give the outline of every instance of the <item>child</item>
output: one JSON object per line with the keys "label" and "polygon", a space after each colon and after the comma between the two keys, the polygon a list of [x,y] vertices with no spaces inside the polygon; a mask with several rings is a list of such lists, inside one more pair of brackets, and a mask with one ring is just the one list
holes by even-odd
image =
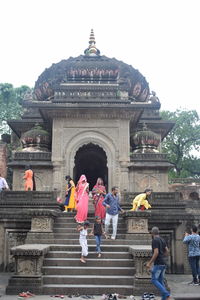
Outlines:
{"label": "child", "polygon": [[80,261],[83,263],[86,263],[86,259],[85,258],[88,254],[87,236],[87,231],[90,223],[88,222],[90,221],[86,221],[82,224],[80,224],[77,226],[77,230],[80,232],[79,241],[81,248],[82,248]]}
{"label": "child", "polygon": [[93,228],[90,234],[91,235],[93,234],[95,236],[96,244],[96,251],[98,255],[99,259],[101,256],[101,247],[100,249],[101,241],[101,237],[103,233],[106,234],[103,231],[103,229],[101,220],[102,219],[98,216],[95,217],[95,222],[93,226]]}

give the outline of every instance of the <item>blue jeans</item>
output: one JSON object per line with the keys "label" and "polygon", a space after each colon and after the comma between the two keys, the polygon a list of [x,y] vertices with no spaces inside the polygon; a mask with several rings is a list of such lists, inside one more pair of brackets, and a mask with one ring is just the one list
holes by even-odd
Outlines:
{"label": "blue jeans", "polygon": [[164,283],[164,276],[166,268],[166,266],[164,265],[154,265],[151,272],[152,272],[152,277],[151,281],[159,290],[162,296],[162,300],[165,300],[168,296],[169,298],[170,294],[167,290]]}
{"label": "blue jeans", "polygon": [[198,282],[198,279],[200,279],[200,274],[199,261],[200,257],[198,256],[193,256],[189,257],[189,260],[190,266],[192,270],[193,281],[196,282]]}
{"label": "blue jeans", "polygon": [[99,235],[95,235],[96,245],[96,251],[97,253],[101,253],[100,244],[101,246],[101,236]]}

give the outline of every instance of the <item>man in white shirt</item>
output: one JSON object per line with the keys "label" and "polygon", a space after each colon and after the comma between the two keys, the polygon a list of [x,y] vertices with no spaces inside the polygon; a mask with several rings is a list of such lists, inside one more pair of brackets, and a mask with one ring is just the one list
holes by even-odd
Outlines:
{"label": "man in white shirt", "polygon": [[7,183],[5,179],[5,178],[2,177],[0,173],[0,192],[5,189],[8,190],[9,188]]}

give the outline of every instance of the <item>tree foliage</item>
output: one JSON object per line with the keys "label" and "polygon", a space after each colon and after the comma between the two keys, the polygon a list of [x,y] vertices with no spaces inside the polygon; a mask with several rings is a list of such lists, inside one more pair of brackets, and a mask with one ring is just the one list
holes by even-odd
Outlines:
{"label": "tree foliage", "polygon": [[162,118],[166,120],[174,121],[175,125],[173,129],[163,141],[163,151],[168,154],[169,161],[174,165],[174,168],[170,170],[170,174],[169,174],[171,178],[180,177],[196,177],[200,176],[200,158],[198,152],[200,148],[200,120],[197,111],[193,110],[181,110],[179,109],[174,112],[166,111],[162,111],[161,114]]}
{"label": "tree foliage", "polygon": [[7,133],[11,132],[10,131],[7,121],[11,119],[18,119],[21,117],[22,113],[22,101],[25,94],[26,93],[31,91],[31,87],[30,89],[29,87],[24,85],[20,87],[16,88],[14,88],[12,84],[8,83],[0,83],[0,134]]}

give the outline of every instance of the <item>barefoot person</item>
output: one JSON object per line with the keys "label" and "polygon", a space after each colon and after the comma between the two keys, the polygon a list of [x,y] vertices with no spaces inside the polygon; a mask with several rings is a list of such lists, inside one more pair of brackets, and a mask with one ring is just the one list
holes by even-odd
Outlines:
{"label": "barefoot person", "polygon": [[87,238],[87,231],[90,223],[88,222],[90,221],[86,221],[82,224],[80,224],[77,226],[77,230],[78,230],[80,234],[79,238],[79,242],[81,247],[81,256],[80,260],[82,263],[86,263],[86,261],[85,257],[89,256],[88,255],[88,251]]}
{"label": "barefoot person", "polygon": [[118,188],[114,186],[112,189],[111,193],[108,193],[105,198],[103,202],[103,204],[106,208],[105,230],[106,239],[107,238],[109,238],[109,228],[111,220],[112,220],[113,233],[112,234],[111,239],[115,240],[116,238],[117,231],[118,219],[119,211],[123,211],[119,204],[118,189]]}
{"label": "barefoot person", "polygon": [[87,220],[88,211],[89,193],[89,185],[87,181],[87,179],[85,175],[81,175],[81,176],[76,187],[76,205],[77,213],[75,217],[75,219],[78,223],[82,223]]}
{"label": "barefoot person", "polygon": [[[156,287],[160,292],[162,296],[162,300],[171,300],[170,294],[168,290],[166,288],[164,282],[164,276],[166,268],[165,258],[169,253],[169,251],[165,241],[159,236],[159,228],[157,227],[153,227],[151,231],[152,239],[152,252],[153,254],[150,260],[147,264],[147,268],[152,268],[151,271],[152,278],[151,281]],[[153,268],[152,266],[153,263]]]}
{"label": "barefoot person", "polygon": [[129,211],[134,211],[143,210],[151,208],[151,206],[148,201],[148,197],[151,195],[152,191],[151,189],[147,189],[143,192],[145,193],[142,193],[136,196],[133,200],[133,206],[131,210]]}
{"label": "barefoot person", "polygon": [[95,237],[96,245],[96,249],[97,255],[100,259],[101,255],[101,240],[102,234],[104,234],[102,223],[102,221],[100,217],[99,216],[95,216],[95,224],[94,222],[92,230],[90,234],[90,235],[94,235]]}

